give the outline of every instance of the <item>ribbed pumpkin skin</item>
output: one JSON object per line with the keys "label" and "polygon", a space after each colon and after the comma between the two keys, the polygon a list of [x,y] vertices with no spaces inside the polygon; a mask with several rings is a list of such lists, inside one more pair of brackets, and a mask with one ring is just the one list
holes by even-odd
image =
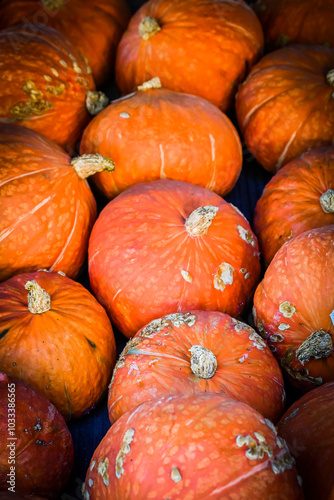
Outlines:
{"label": "ribbed pumpkin skin", "polygon": [[90,231],[96,218],[96,202],[86,181],[79,178],[75,171],[70,165],[70,158],[61,148],[43,136],[24,127],[8,124],[0,124],[0,281],[4,281],[15,274],[47,268],[53,271],[61,270],[73,278],[77,276],[86,256]]}
{"label": "ribbed pumpkin skin", "polygon": [[[304,232],[284,244],[277,252],[266,271],[264,278],[257,288],[254,297],[254,318],[257,328],[274,350],[274,354],[294,385],[300,389],[306,391],[326,382],[334,380],[334,362],[333,343],[334,325],[333,321],[334,299],[333,271],[334,267],[334,224]],[[319,330],[324,332],[317,340],[319,334],[310,336]]]}
{"label": "ribbed pumpkin skin", "polygon": [[261,22],[263,29],[267,46],[271,49],[281,47],[289,43],[309,43],[329,46],[334,47],[334,34],[333,30],[334,14],[334,4],[333,0],[318,0],[315,2],[312,0],[257,0],[253,7]]}
{"label": "ribbed pumpkin skin", "polygon": [[42,133],[72,153],[76,143],[84,127],[89,120],[89,115],[86,109],[85,101],[87,91],[96,88],[89,67],[78,50],[69,40],[66,36],[53,29],[42,25],[34,26],[29,25],[29,29],[23,25],[9,28],[0,32],[0,64],[1,68],[0,77],[0,122],[10,123],[14,121],[21,125]]}
{"label": "ribbed pumpkin skin", "polygon": [[[9,482],[10,466],[15,467],[15,492],[24,495],[29,495],[29,498],[38,498],[30,495],[40,495],[50,498],[56,498],[60,490],[68,481],[74,461],[74,453],[72,437],[63,418],[53,405],[45,397],[23,381],[9,377],[5,373],[0,373],[0,490],[7,493],[7,500],[11,498],[12,490],[8,491],[9,486],[14,486]],[[0,493],[0,499],[4,497]]]}
{"label": "ribbed pumpkin skin", "polygon": [[313,45],[295,44],[268,54],[253,68],[245,82],[239,88],[236,100],[236,109],[238,121],[248,149],[262,166],[274,174],[284,165],[307,150],[334,143],[334,74],[331,78],[327,75],[334,67],[334,49]]}
{"label": "ribbed pumpkin skin", "polygon": [[[106,390],[116,359],[115,340],[110,322],[104,310],[87,289],[70,279],[57,273],[40,271],[16,276],[0,285],[0,321],[1,325],[0,354],[0,369],[6,372],[9,376],[21,378],[45,395],[66,419],[78,417],[92,409]],[[51,296],[51,309],[41,314],[34,314],[28,310],[28,292],[25,288],[27,281],[35,281]]]}
{"label": "ribbed pumpkin skin", "polygon": [[[162,180],[149,183],[142,183],[130,188],[118,196],[105,207],[94,225],[89,242],[89,273],[91,286],[94,294],[107,311],[112,321],[127,337],[131,337],[142,327],[152,320],[173,312],[187,312],[192,309],[217,310],[236,316],[241,313],[246,303],[251,297],[259,278],[260,269],[258,245],[247,221],[238,211],[219,196],[204,188],[179,181]],[[194,210],[207,206],[215,207],[216,213],[205,235],[191,236],[184,225]]]}
{"label": "ribbed pumpkin skin", "polygon": [[64,33],[88,60],[97,86],[106,81],[113,71],[115,55],[117,45],[130,17],[130,12],[125,0],[93,0],[95,2],[78,0],[32,0],[28,2],[20,0],[3,0],[0,6],[0,30],[24,22],[27,28],[31,29],[30,23],[41,23]]}
{"label": "ribbed pumpkin skin", "polygon": [[[118,419],[122,414],[145,401],[166,392],[191,395],[200,392],[210,392],[225,393],[229,396],[250,405],[271,421],[276,422],[282,413],[285,401],[285,395],[282,374],[277,362],[264,341],[251,327],[225,314],[214,311],[194,311],[184,314],[173,314],[154,321],[142,329],[128,342],[115,367],[108,397],[109,418],[112,422]],[[189,350],[194,346],[200,346],[210,350],[216,358],[217,366],[211,378],[204,378],[192,366],[191,358],[195,358]]]}
{"label": "ribbed pumpkin skin", "polygon": [[[287,241],[305,231],[318,227],[334,224],[334,147],[324,147],[308,151],[285,166],[269,181],[256,205],[253,223],[254,230],[257,236],[265,265],[268,265],[279,248]],[[325,192],[332,201],[326,205],[326,212],[322,207],[320,198],[325,196]]]}
{"label": "ribbed pumpkin skin", "polygon": [[[177,396],[169,394],[153,399],[126,413],[111,427],[93,455],[85,480],[84,499],[97,500],[145,500],[149,498],[188,500],[228,500],[232,498],[291,500],[303,499],[302,488],[298,485],[296,473],[285,444],[274,432],[273,424],[250,407],[223,395],[208,393],[203,393],[191,396]],[[248,444],[242,444],[242,436],[253,440],[255,447],[259,444],[257,438],[263,439],[263,447],[270,446],[273,451],[270,459],[266,451],[261,458],[247,458]],[[280,463],[283,467],[274,474],[275,464]]]}
{"label": "ribbed pumpkin skin", "polygon": [[111,174],[103,172],[94,175],[93,180],[100,190],[110,199],[134,184],[166,178],[185,181],[208,188],[223,196],[231,190],[239,177],[242,165],[242,152],[241,141],[233,124],[217,107],[198,97],[158,88],[153,90],[140,91],[115,101],[93,119],[87,127],[82,138],[80,153],[98,153],[112,158],[115,163],[115,171]]}
{"label": "ribbed pumpkin skin", "polygon": [[333,467],[334,459],[334,381],[313,390],[302,397],[292,405],[277,424],[279,435],[284,438],[294,459],[299,473],[302,477],[305,495],[308,500],[327,500],[333,498],[334,492],[334,471]]}
{"label": "ribbed pumpkin skin", "polygon": [[[157,76],[161,79],[163,87],[203,97],[224,110],[233,105],[235,93],[238,85],[244,78],[248,69],[261,57],[263,46],[263,33],[260,23],[251,8],[242,0],[229,1],[183,0],[149,0],[132,17],[128,26],[122,37],[117,50],[115,71],[117,84],[123,93],[129,93],[143,82]],[[157,20],[162,29],[146,40],[139,35],[139,25],[146,16]]]}

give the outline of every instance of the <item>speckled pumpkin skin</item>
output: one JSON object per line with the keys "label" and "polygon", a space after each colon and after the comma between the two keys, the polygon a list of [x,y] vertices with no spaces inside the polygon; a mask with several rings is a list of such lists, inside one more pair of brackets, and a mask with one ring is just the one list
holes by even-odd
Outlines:
{"label": "speckled pumpkin skin", "polygon": [[[282,373],[269,348],[263,340],[251,327],[225,314],[215,311],[193,311],[185,314],[173,314],[154,321],[142,329],[128,342],[115,367],[108,397],[109,418],[112,422],[118,419],[123,413],[147,400],[167,392],[190,395],[199,392],[208,392],[225,393],[231,397],[248,404],[275,423],[283,412],[285,396]],[[211,378],[203,378],[191,368],[192,353],[190,351],[193,346],[201,346],[211,351],[217,360],[217,369]]]}
{"label": "speckled pumpkin skin", "polygon": [[[0,344],[0,370],[5,371],[9,376],[21,378],[37,389],[49,399],[66,419],[78,417],[92,409],[106,391],[116,359],[116,350],[115,341],[111,325],[106,313],[102,307],[85,287],[57,273],[40,271],[16,276],[0,285],[0,321],[1,325]],[[28,292],[25,288],[25,283],[35,280],[51,297],[51,309],[41,314],[32,314],[27,307]]]}
{"label": "speckled pumpkin skin", "polygon": [[284,165],[307,150],[334,143],[334,74],[330,84],[326,79],[327,74],[334,69],[334,49],[313,45],[294,44],[268,54],[253,68],[245,82],[239,88],[236,100],[236,109],[239,125],[248,149],[256,159],[266,170],[275,173]]}
{"label": "speckled pumpkin skin", "polygon": [[42,133],[63,147],[71,154],[77,141],[90,117],[86,109],[85,101],[87,91],[96,89],[89,67],[81,54],[66,36],[51,28],[40,25],[24,25],[9,28],[0,32],[0,122],[9,123],[14,122]]}
{"label": "speckled pumpkin skin", "polygon": [[[129,93],[143,82],[157,76],[161,79],[163,87],[178,91],[200,96],[224,110],[233,106],[235,93],[238,85],[244,78],[248,70],[261,56],[264,42],[262,28],[252,9],[242,0],[227,1],[179,0],[175,1],[165,0],[149,0],[133,16],[118,46],[115,66],[116,82],[123,93]],[[139,34],[139,25],[145,17],[155,18],[162,29],[145,41]]]}
{"label": "speckled pumpkin skin", "polygon": [[[295,500],[303,498],[302,490],[297,481],[296,472],[284,442],[275,434],[273,425],[249,406],[222,395],[210,393],[202,393],[191,396],[173,396],[169,394],[153,399],[126,413],[111,427],[93,455],[85,480],[84,499],[97,500],[117,499],[128,500],[145,500],[151,498],[189,500],[226,500],[232,498],[251,498],[258,500],[265,498]],[[242,444],[242,436],[251,439],[254,445],[255,457],[251,459],[247,457],[248,444]],[[275,463],[285,463],[280,472],[274,473]],[[258,458],[259,446],[258,437],[262,440],[263,456]]]}
{"label": "speckled pumpkin skin", "polygon": [[[287,241],[305,231],[318,227],[334,224],[334,147],[327,146],[309,151],[285,165],[266,185],[261,196],[256,205],[253,223],[253,227],[258,239],[262,257],[266,266],[268,265],[279,248]],[[326,208],[327,212],[321,207],[320,198],[325,196],[325,192],[331,197],[331,201]]]}
{"label": "speckled pumpkin skin", "polygon": [[[111,201],[102,211],[93,228],[89,244],[89,273],[91,286],[94,294],[105,308],[118,329],[128,337],[132,337],[138,330],[152,320],[173,312],[187,312],[192,309],[219,310],[237,317],[251,297],[260,276],[260,266],[257,240],[244,216],[237,209],[226,202],[218,195],[204,188],[180,181],[160,180],[149,183],[142,183],[130,188]],[[205,234],[191,237],[184,224],[194,210],[206,206],[213,206],[217,212]],[[229,272],[225,280],[224,270]]]}
{"label": "speckled pumpkin skin", "polygon": [[98,153],[112,158],[115,163],[115,171],[111,174],[101,172],[91,178],[103,194],[110,199],[134,184],[161,179],[169,179],[180,180],[203,186],[216,192],[222,196],[228,193],[236,183],[242,167],[242,152],[241,141],[233,124],[224,113],[210,103],[198,97],[171,91],[160,88],[138,91],[112,103],[92,120],[85,130],[80,147],[80,153]]}
{"label": "speckled pumpkin skin", "polygon": [[334,458],[334,381],[309,392],[294,403],[282,417],[277,425],[279,434],[284,438],[294,459],[299,472],[302,477],[304,490],[309,500],[325,500],[332,499],[334,494],[334,472],[333,468]]}
{"label": "speckled pumpkin skin", "polygon": [[[333,279],[334,259],[334,224],[304,232],[284,244],[276,254],[267,269],[263,280],[257,287],[254,298],[254,320],[258,330],[272,348],[284,371],[295,386],[304,391],[312,389],[320,384],[334,380],[334,355],[333,350],[334,320],[333,316],[334,304],[334,283]],[[307,359],[296,350],[303,344],[306,348],[305,341],[318,330],[323,330],[324,336],[322,341],[328,349],[326,355],[313,355]],[[307,347],[307,352],[311,352]]]}
{"label": "speckled pumpkin skin", "polygon": [[[72,438],[63,418],[53,405],[45,397],[23,381],[9,377],[5,373],[0,373],[0,491],[0,498],[8,500],[12,498],[18,498],[8,488],[13,484],[8,484],[10,467],[15,467],[15,492],[22,495],[41,495],[50,498],[56,498],[57,494],[68,481],[74,461],[74,454]],[[14,419],[15,426],[12,421],[8,419]],[[28,498],[38,498],[32,496]]]}
{"label": "speckled pumpkin skin", "polygon": [[70,158],[61,148],[40,134],[26,128],[15,125],[0,124],[0,281],[4,281],[14,275],[45,268],[55,271],[61,270],[73,279],[77,276],[86,257],[89,235],[97,213],[95,199],[86,181],[79,178],[70,164]]}

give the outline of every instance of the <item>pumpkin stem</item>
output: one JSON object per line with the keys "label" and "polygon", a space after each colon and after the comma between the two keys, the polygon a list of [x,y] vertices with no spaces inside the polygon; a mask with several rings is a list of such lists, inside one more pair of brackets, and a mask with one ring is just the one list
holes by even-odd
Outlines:
{"label": "pumpkin stem", "polygon": [[51,10],[56,10],[58,9],[64,4],[64,0],[42,0],[42,4],[46,9]]}
{"label": "pumpkin stem", "polygon": [[324,212],[329,213],[334,213],[334,190],[330,189],[327,190],[327,191],[322,194],[319,200],[322,208]]}
{"label": "pumpkin stem", "polygon": [[334,69],[333,69],[329,71],[326,76],[326,80],[329,85],[334,87]]}
{"label": "pumpkin stem", "polygon": [[296,351],[296,359],[303,365],[307,362],[312,358],[317,359],[326,358],[332,354],[333,350],[333,343],[331,335],[323,329],[319,329],[311,334],[299,347]]}
{"label": "pumpkin stem", "polygon": [[162,87],[159,77],[156,77],[152,79],[143,83],[143,84],[138,86],[137,89],[140,91],[145,91],[151,89],[157,89]]}
{"label": "pumpkin stem", "polygon": [[203,346],[199,345],[195,345],[190,348],[191,356],[191,369],[194,375],[200,378],[204,379],[208,379],[212,378],[215,374],[217,369],[217,360],[214,354],[208,349]]}
{"label": "pumpkin stem", "polygon": [[87,91],[86,96],[86,107],[88,112],[93,116],[97,115],[99,113],[108,106],[109,102],[109,100],[107,96],[101,91]]}
{"label": "pumpkin stem", "polygon": [[109,172],[113,172],[115,168],[114,162],[109,158],[105,156],[98,154],[84,154],[71,160],[71,165],[74,169],[80,179],[85,179],[90,176],[96,173],[104,171]]}
{"label": "pumpkin stem", "polygon": [[51,299],[49,294],[35,281],[28,281],[25,285],[25,289],[29,290],[28,297],[28,310],[33,314],[42,314],[50,310],[51,306]]}
{"label": "pumpkin stem", "polygon": [[157,20],[148,16],[143,19],[142,20],[139,25],[139,34],[144,40],[148,40],[150,38],[159,31],[161,30],[161,28]]}
{"label": "pumpkin stem", "polygon": [[208,229],[211,224],[213,219],[217,215],[218,207],[208,205],[204,207],[200,207],[194,210],[187,219],[185,223],[185,227],[189,235],[193,237],[202,235],[206,233]]}

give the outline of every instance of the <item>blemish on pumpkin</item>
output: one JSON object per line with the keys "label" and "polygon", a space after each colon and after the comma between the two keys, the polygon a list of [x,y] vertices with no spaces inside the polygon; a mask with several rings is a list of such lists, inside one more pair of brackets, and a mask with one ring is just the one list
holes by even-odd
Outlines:
{"label": "blemish on pumpkin", "polygon": [[97,473],[102,477],[103,483],[107,486],[109,486],[109,476],[108,472],[109,464],[109,460],[107,456],[104,461],[101,459],[98,465],[98,468]]}
{"label": "blemish on pumpkin", "polygon": [[264,349],[267,345],[265,341],[253,330],[252,330],[249,335],[249,340],[253,341],[253,346],[257,348],[259,350],[264,350]]}
{"label": "blemish on pumpkin", "polygon": [[197,208],[192,212],[186,220],[185,225],[186,230],[191,237],[197,237],[206,234],[211,224],[219,209],[220,208],[210,205],[205,206]]}
{"label": "blemish on pumpkin", "polygon": [[58,62],[65,68],[69,67],[68,66],[65,60],[62,59]]}
{"label": "blemish on pumpkin", "polygon": [[163,330],[163,329],[172,325],[176,327],[180,327],[181,325],[185,324],[190,327],[194,325],[196,321],[197,317],[193,314],[189,313],[174,313],[158,319],[152,321],[141,331],[140,336],[143,337],[151,337],[153,334],[158,333]]}
{"label": "blemish on pumpkin", "polygon": [[73,67],[75,72],[79,74],[83,73],[82,72],[81,68],[79,66],[76,61],[73,61]]}
{"label": "blemish on pumpkin", "polygon": [[330,313],[330,317],[333,325],[334,325],[334,310]]}
{"label": "blemish on pumpkin", "polygon": [[71,402],[69,394],[67,389],[67,385],[65,381],[64,385],[64,389],[65,395],[67,402],[68,415],[68,419],[72,418],[71,417]]}
{"label": "blemish on pumpkin", "polygon": [[265,422],[266,424],[275,435],[276,437],[277,435],[277,430],[275,426],[269,419],[265,418]]}
{"label": "blemish on pumpkin", "polygon": [[4,329],[1,333],[0,331],[0,340],[9,332],[10,328],[6,328],[8,329]]}
{"label": "blemish on pumpkin", "polygon": [[247,273],[247,269],[245,268],[241,268],[239,272],[242,274],[246,274]]}
{"label": "blemish on pumpkin", "polygon": [[296,351],[296,359],[303,365],[307,362],[312,358],[317,359],[327,358],[332,354],[333,350],[333,343],[331,335],[323,329],[319,329],[311,334],[299,347]]}
{"label": "blemish on pumpkin", "polygon": [[240,211],[240,209],[231,203],[230,202],[230,206],[240,215],[247,221],[247,219],[244,214]]}
{"label": "blemish on pumpkin", "polygon": [[173,467],[171,471],[171,479],[176,483],[180,482],[182,479],[181,473],[177,467]]}
{"label": "blemish on pumpkin", "polygon": [[181,270],[181,274],[185,281],[190,283],[192,282],[192,278],[191,274],[187,271],[183,270]]}
{"label": "blemish on pumpkin", "polygon": [[263,459],[265,452],[270,459],[273,455],[273,451],[270,445],[266,444],[266,440],[262,433],[254,432],[255,437],[256,439],[249,435],[245,436],[239,435],[236,438],[236,443],[238,447],[242,447],[245,445],[249,448],[245,452],[245,456],[250,460]]}
{"label": "blemish on pumpkin", "polygon": [[126,457],[126,456],[131,450],[130,445],[133,440],[135,432],[135,429],[131,428],[125,432],[122,443],[121,448],[116,458],[115,469],[115,473],[117,478],[120,479],[120,478],[124,472],[124,468],[123,467]]}
{"label": "blemish on pumpkin", "polygon": [[85,336],[86,339],[89,344],[92,348],[96,348],[96,344]]}
{"label": "blemish on pumpkin", "polygon": [[59,77],[59,72],[54,68],[50,68],[50,70],[54,76]]}
{"label": "blemish on pumpkin", "polygon": [[279,334],[274,334],[270,336],[270,341],[275,343],[278,342],[283,342],[285,339],[283,335]]}
{"label": "blemish on pumpkin", "polygon": [[22,86],[22,90],[29,96],[29,101],[23,101],[16,104],[11,108],[10,112],[14,119],[20,121],[28,118],[34,115],[40,116],[46,111],[55,107],[52,101],[45,100],[43,92],[39,91],[34,83],[30,79]]}
{"label": "blemish on pumpkin", "polygon": [[96,463],[96,460],[94,459],[91,464],[90,467],[90,471],[93,471],[94,468]]}
{"label": "blemish on pumpkin", "polygon": [[90,496],[89,493],[86,488],[85,483],[83,483],[81,488],[81,492],[84,500],[90,500]]}
{"label": "blemish on pumpkin", "polygon": [[290,325],[285,323],[281,323],[278,325],[278,329],[281,331],[282,331],[286,330],[290,328]]}
{"label": "blemish on pumpkin", "polygon": [[42,430],[42,426],[38,420],[37,423],[33,426],[34,430],[38,432]]}
{"label": "blemish on pumpkin", "polygon": [[121,112],[119,116],[122,118],[130,118],[130,114],[126,112]]}
{"label": "blemish on pumpkin", "polygon": [[247,230],[240,225],[237,225],[238,232],[240,237],[247,243],[250,244],[254,247],[256,246],[256,244],[254,236],[251,231]]}
{"label": "blemish on pumpkin", "polygon": [[283,473],[288,469],[292,469],[294,465],[294,461],[290,454],[289,450],[287,448],[285,444],[282,450],[282,454],[280,453],[279,455],[275,456],[273,460],[271,460],[271,466],[274,473],[276,475]]}
{"label": "blemish on pumpkin", "polygon": [[248,272],[247,272],[244,277],[244,279],[248,279],[250,277],[250,273]]}
{"label": "blemish on pumpkin", "polygon": [[289,301],[283,301],[279,306],[279,313],[280,311],[282,315],[287,318],[291,318],[296,311],[296,308],[292,305],[291,305]]}
{"label": "blemish on pumpkin", "polygon": [[40,440],[39,439],[35,441],[35,444],[42,445],[44,447],[48,445],[49,443],[44,442],[46,441]]}
{"label": "blemish on pumpkin", "polygon": [[50,83],[51,81],[52,83],[52,77],[51,77],[48,75],[43,75],[43,76],[46,81]]}
{"label": "blemish on pumpkin", "polygon": [[88,481],[88,486],[91,487],[94,485],[94,482],[90,477]]}
{"label": "blemish on pumpkin", "polygon": [[234,270],[233,266],[228,263],[224,262],[219,266],[219,267],[215,276],[214,277],[214,288],[218,290],[222,291],[225,289],[226,285],[232,285],[233,283],[233,274]]}
{"label": "blemish on pumpkin", "polygon": [[46,91],[53,95],[58,96],[62,95],[65,90],[65,85],[62,83],[61,83],[57,86],[48,86],[46,87]]}

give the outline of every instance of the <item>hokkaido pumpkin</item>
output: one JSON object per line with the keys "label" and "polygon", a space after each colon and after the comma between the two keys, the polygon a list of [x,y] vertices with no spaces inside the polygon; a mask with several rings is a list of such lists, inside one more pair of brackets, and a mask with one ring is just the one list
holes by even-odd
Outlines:
{"label": "hokkaido pumpkin", "polygon": [[284,441],[277,436],[274,425],[249,406],[224,395],[209,393],[203,393],[190,396],[167,394],[150,400],[124,414],[109,430],[93,455],[83,488],[84,500],[106,500],[118,498],[124,500],[145,500],[149,498],[188,500],[227,500],[233,498],[250,498],[257,500],[272,498],[279,500],[297,500],[304,498],[292,460]]}
{"label": "hokkaido pumpkin", "polygon": [[77,276],[86,257],[89,233],[96,218],[96,203],[85,177],[102,168],[113,168],[112,162],[108,159],[95,155],[71,160],[64,150],[40,134],[24,127],[0,122],[0,282],[16,274],[46,268],[55,271],[61,270],[73,278]]}
{"label": "hokkaido pumpkin", "polygon": [[103,172],[95,175],[92,179],[97,186],[109,199],[114,197],[120,192],[137,183],[167,178],[185,181],[208,188],[223,196],[233,188],[239,176],[242,165],[242,151],[241,142],[234,126],[224,113],[210,103],[198,97],[162,89],[160,79],[156,78],[139,86],[138,91],[123,98],[114,101],[91,121],[84,132],[80,149],[81,154],[88,153],[98,153],[112,158],[115,164],[115,171],[111,174]]}
{"label": "hokkaido pumpkin", "polygon": [[103,308],[85,287],[58,273],[40,271],[16,276],[0,284],[0,369],[10,376],[21,378],[45,395],[66,419],[78,417],[92,409],[106,391],[116,359],[115,340],[110,322]]}
{"label": "hokkaido pumpkin", "polygon": [[0,491],[7,492],[7,500],[12,497],[14,492],[34,498],[29,495],[39,495],[51,498],[57,498],[57,494],[68,481],[74,461],[74,453],[72,437],[63,418],[46,397],[21,380],[9,377],[4,373],[0,373]]}
{"label": "hokkaido pumpkin", "polygon": [[241,131],[248,149],[260,164],[269,171],[274,173],[291,160],[309,149],[334,144],[334,49],[313,45],[294,44],[268,54],[253,68],[245,82],[239,88],[236,100],[236,112]]}
{"label": "hokkaido pumpkin", "polygon": [[139,329],[154,319],[174,312],[187,312],[194,309],[217,310],[236,316],[240,314],[251,297],[259,278],[260,270],[258,243],[247,221],[239,211],[210,190],[184,182],[169,180],[159,180],[133,186],[119,195],[103,209],[93,228],[89,243],[89,276],[93,292],[119,330],[128,337],[132,337]]}
{"label": "hokkaido pumpkin", "polygon": [[306,391],[324,383],[334,380],[334,354],[333,346],[334,324],[334,282],[333,278],[334,262],[334,224],[304,232],[284,244],[278,251],[265,272],[264,278],[257,288],[254,297],[254,320],[258,330],[266,339],[289,379],[300,390]]}
{"label": "hokkaido pumpkin", "polygon": [[92,71],[95,82],[99,85],[108,79],[113,71],[116,47],[130,17],[130,11],[125,0],[85,0],[33,0],[25,3],[20,0],[3,0],[0,4],[0,30],[24,22],[26,30],[33,30],[32,25],[40,23],[55,29],[67,35],[72,42],[88,60]]}
{"label": "hokkaido pumpkin", "polygon": [[249,69],[261,56],[264,42],[262,28],[252,9],[242,0],[163,0],[148,0],[132,17],[127,28],[122,37],[117,49],[115,73],[118,86],[124,94],[131,92],[144,81],[159,77],[164,88],[200,96],[225,110],[234,105],[234,96],[238,85],[245,77]]}
{"label": "hokkaido pumpkin", "polygon": [[269,181],[256,205],[253,223],[254,230],[258,238],[261,252],[266,266],[269,264],[277,250],[288,240],[305,231],[318,227],[334,224],[334,147],[324,147],[308,151],[285,166]]}

